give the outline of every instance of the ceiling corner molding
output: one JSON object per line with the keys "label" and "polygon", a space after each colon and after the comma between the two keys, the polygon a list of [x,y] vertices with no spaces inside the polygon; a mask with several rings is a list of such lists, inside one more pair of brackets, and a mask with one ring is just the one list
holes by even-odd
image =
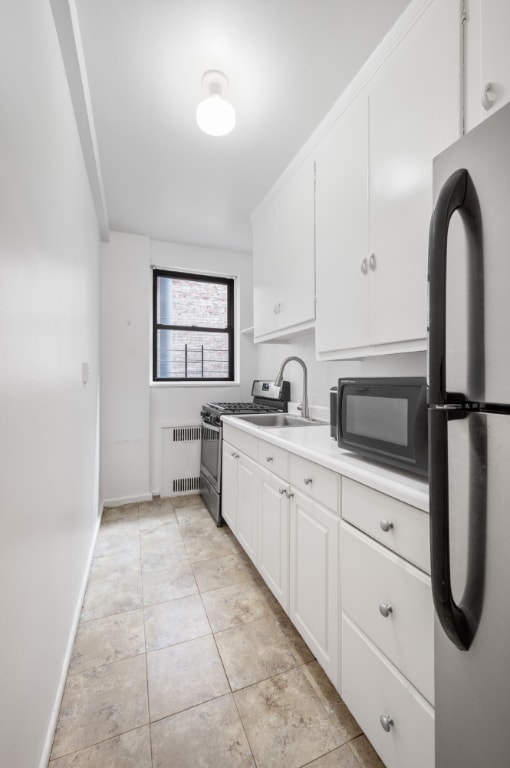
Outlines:
{"label": "ceiling corner molding", "polygon": [[102,241],[109,242],[109,225],[97,141],[81,39],[77,12],[74,0],[50,0],[51,8],[58,37],[68,83],[87,173],[97,217]]}

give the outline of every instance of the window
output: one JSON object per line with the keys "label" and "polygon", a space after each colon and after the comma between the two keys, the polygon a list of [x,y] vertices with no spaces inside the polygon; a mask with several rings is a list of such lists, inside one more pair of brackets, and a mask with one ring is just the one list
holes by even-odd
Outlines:
{"label": "window", "polygon": [[234,279],[215,277],[155,269],[153,275],[153,381],[232,381],[234,377]]}

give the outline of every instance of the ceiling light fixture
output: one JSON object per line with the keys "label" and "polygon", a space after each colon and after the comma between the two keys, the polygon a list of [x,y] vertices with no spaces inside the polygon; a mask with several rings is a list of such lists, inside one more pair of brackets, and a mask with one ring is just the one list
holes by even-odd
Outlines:
{"label": "ceiling light fixture", "polygon": [[217,70],[209,70],[202,76],[202,84],[209,91],[209,96],[198,105],[196,112],[196,118],[198,126],[206,133],[213,136],[220,136],[225,135],[232,131],[236,124],[236,114],[232,105],[222,97],[223,92],[228,86],[229,82],[227,77],[221,72]]}

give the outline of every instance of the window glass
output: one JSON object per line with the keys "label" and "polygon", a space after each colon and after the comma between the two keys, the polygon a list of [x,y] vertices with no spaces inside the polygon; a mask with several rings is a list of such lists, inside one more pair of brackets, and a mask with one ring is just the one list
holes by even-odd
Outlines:
{"label": "window glass", "polygon": [[233,279],[195,275],[159,270],[154,270],[153,309],[153,380],[158,381],[189,380],[234,380],[233,336]]}

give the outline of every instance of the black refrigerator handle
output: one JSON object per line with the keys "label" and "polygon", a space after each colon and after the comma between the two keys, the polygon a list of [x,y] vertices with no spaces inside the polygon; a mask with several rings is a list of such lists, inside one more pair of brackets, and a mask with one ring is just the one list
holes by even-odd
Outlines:
{"label": "black refrigerator handle", "polygon": [[448,470],[448,420],[467,415],[462,410],[462,396],[448,396],[446,389],[446,273],[448,232],[450,220],[454,212],[459,210],[464,220],[471,218],[468,190],[470,180],[466,170],[460,168],[449,177],[440,191],[430,224],[429,251],[429,458],[430,512],[431,576],[434,603],[438,618],[445,632],[458,649],[467,650],[470,646],[477,628],[477,622],[463,599],[460,606],[455,602],[452,592],[450,564]]}

